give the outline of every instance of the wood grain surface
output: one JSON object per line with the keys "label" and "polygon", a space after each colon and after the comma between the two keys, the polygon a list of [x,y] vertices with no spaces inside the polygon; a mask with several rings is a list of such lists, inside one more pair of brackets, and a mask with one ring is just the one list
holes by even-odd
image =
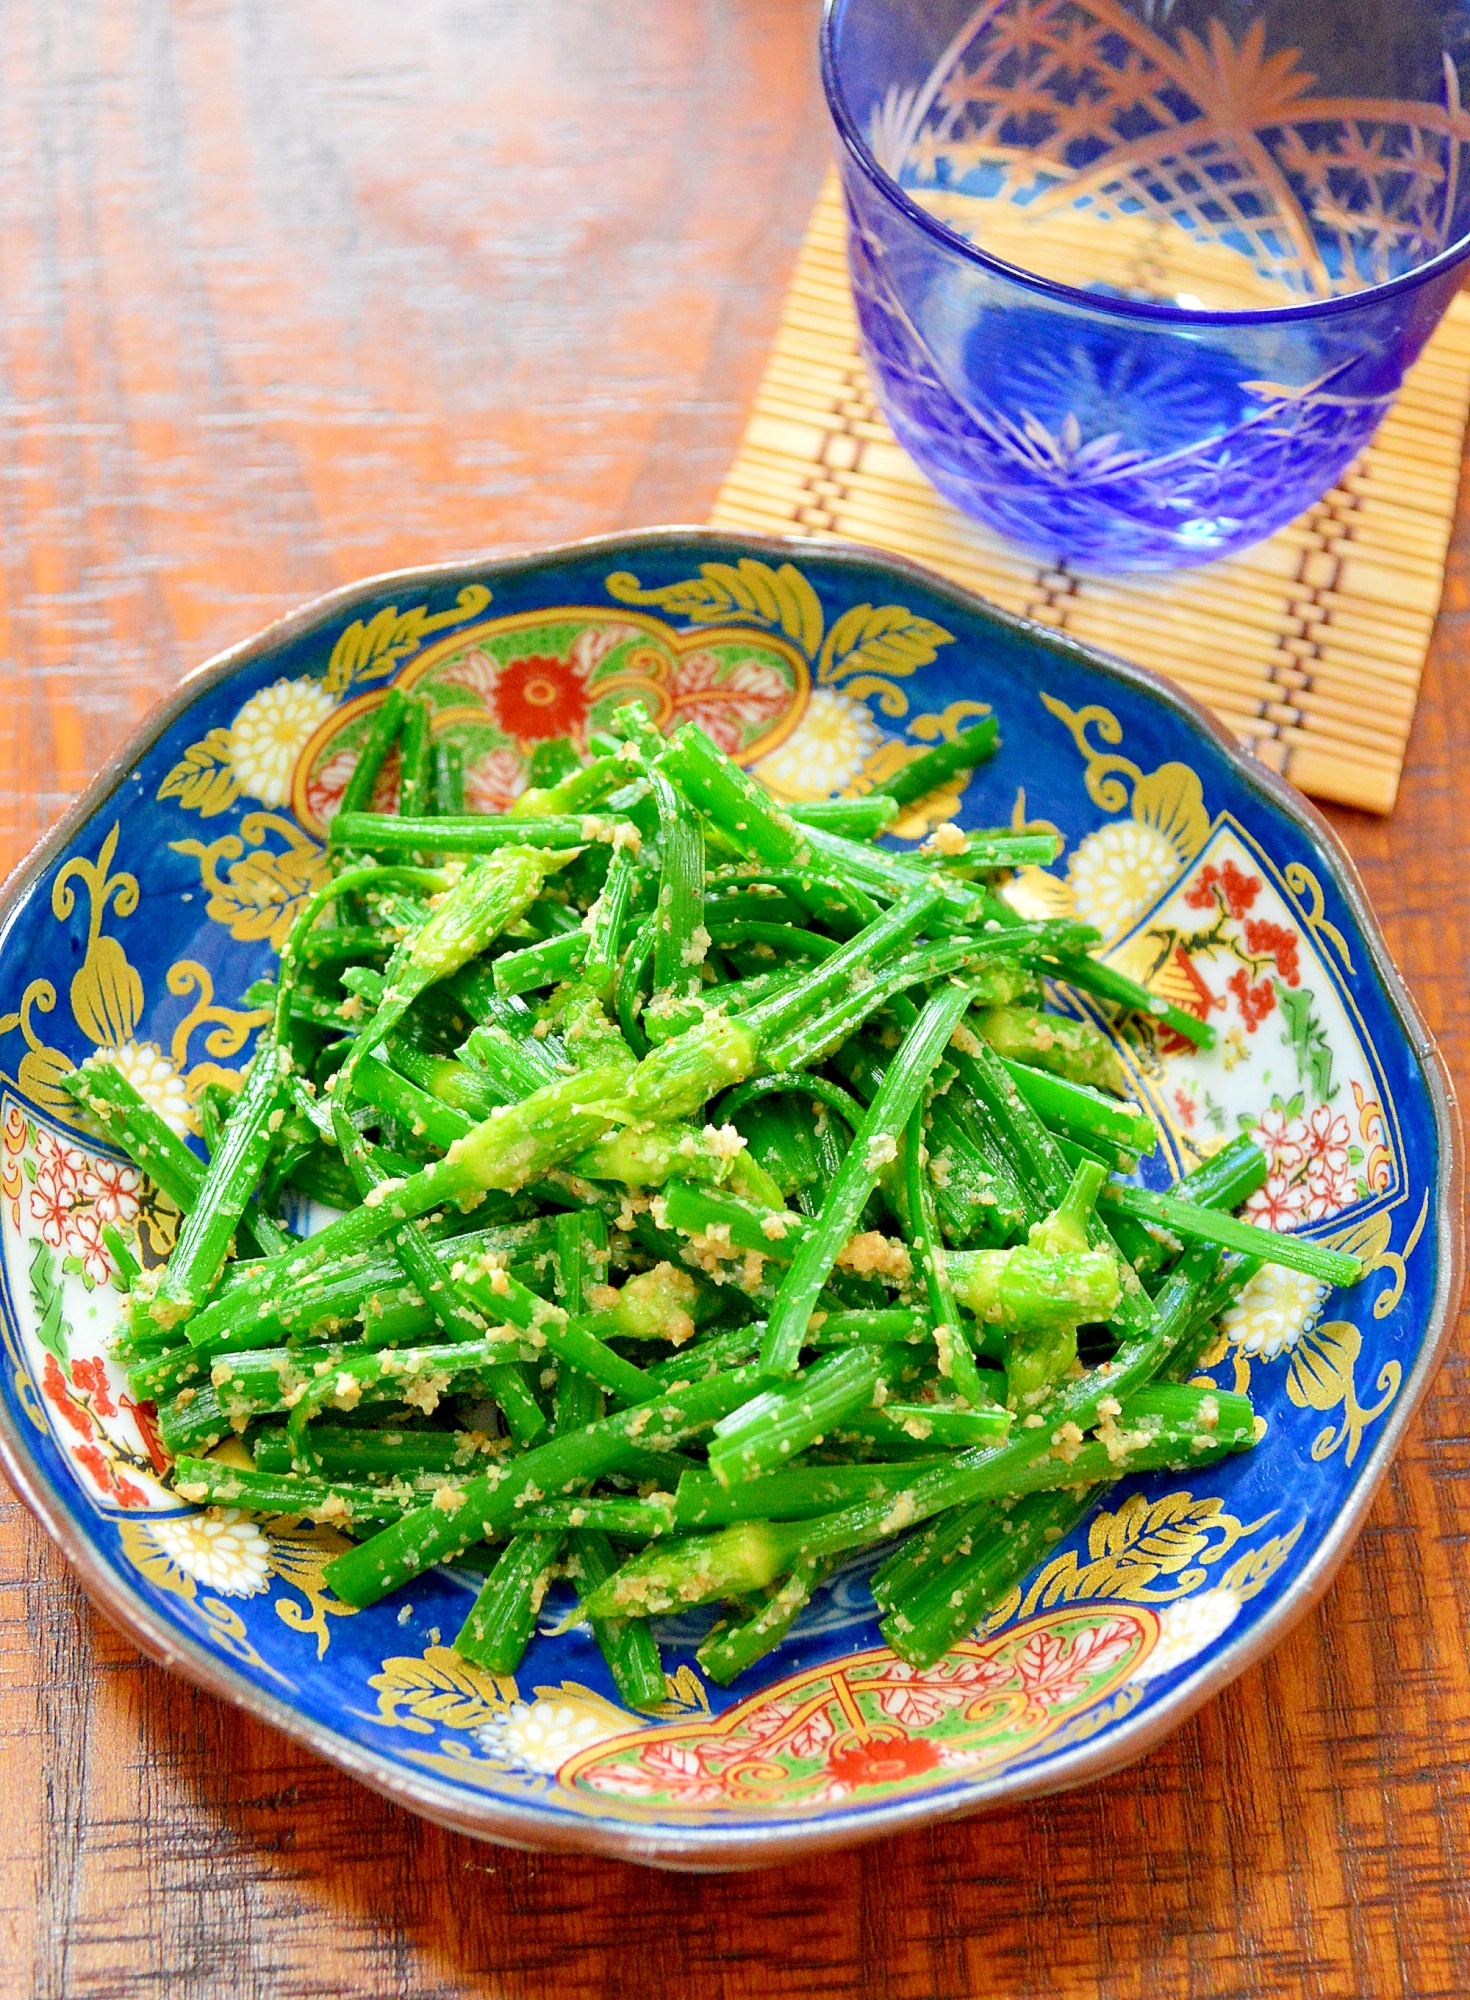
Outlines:
{"label": "wood grain surface", "polygon": [[[376,568],[705,514],[737,440],[826,153],[808,0],[6,0],[0,37],[0,860],[15,861],[159,694],[200,659],[308,595]],[[479,1847],[418,1822],[140,1658],[99,1621],[22,1508],[0,1499],[0,1994],[7,2000],[503,1996],[861,1995],[906,2000],[977,1996],[1460,1996],[1470,1990],[1470,1551],[1463,1339],[1445,1366],[1341,1579],[1312,1619],[1143,1765],[1083,1792],[769,1875],[699,1879]],[[1460,1077],[1470,1074],[1470,886],[1465,829],[1470,703],[1470,493],[1463,493],[1449,582],[1398,808],[1391,821],[1337,814],[1419,1001]]]}

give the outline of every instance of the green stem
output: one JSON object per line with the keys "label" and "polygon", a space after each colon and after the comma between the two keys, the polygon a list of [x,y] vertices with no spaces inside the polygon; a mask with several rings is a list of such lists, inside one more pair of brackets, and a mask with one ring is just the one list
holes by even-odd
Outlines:
{"label": "green stem", "polygon": [[[828,1555],[871,1544],[944,1511],[1007,1492],[1007,1481],[1036,1454],[1033,1431],[1029,1426],[1002,1446],[977,1446],[920,1475],[889,1501],[862,1501],[813,1526],[807,1552]],[[1037,1433],[1045,1443],[1069,1424],[1082,1434],[1096,1425],[1102,1401],[1122,1401],[1158,1374],[1187,1330],[1213,1267],[1213,1254],[1197,1259],[1185,1258],[1160,1292],[1151,1326],[1123,1343],[1115,1357],[1074,1383],[1064,1384],[1041,1411]]]}
{"label": "green stem", "polygon": [[330,824],[330,845],[387,856],[410,855],[426,849],[440,854],[488,855],[506,848],[571,849],[583,847],[603,834],[611,838],[615,823],[570,817],[538,818],[487,817],[458,815],[403,817],[365,812],[339,813]]}
{"label": "green stem", "polygon": [[1141,1013],[1162,1026],[1168,1027],[1201,1050],[1214,1048],[1217,1038],[1214,1028],[1208,1023],[1162,999],[1125,975],[1085,954],[1059,954],[1053,971],[1056,978],[1130,1011]]}
{"label": "green stem", "polygon": [[968,773],[994,755],[999,741],[997,718],[988,716],[979,723],[907,763],[891,778],[883,782],[880,789],[902,807],[927,796],[961,771]]}
{"label": "green stem", "polygon": [[[555,1221],[559,1304],[573,1320],[589,1310],[588,1293],[593,1285],[605,1281],[608,1252],[608,1233],[605,1219],[596,1211],[584,1210],[559,1215]],[[559,1362],[554,1397],[554,1429],[559,1436],[582,1428],[603,1416],[603,1397],[599,1385],[589,1375],[563,1360]]]}
{"label": "green stem", "polygon": [[800,826],[815,826],[851,839],[873,839],[900,814],[898,802],[884,792],[875,792],[863,797],[852,799],[839,798],[794,804],[787,808],[789,817]]}
{"label": "green stem", "polygon": [[485,1023],[473,1029],[461,1053],[475,1066],[471,1074],[483,1077],[484,1088],[498,1104],[516,1104],[567,1074],[544,1044],[520,1038],[500,1023]]}
{"label": "green stem", "polygon": [[[880,915],[822,963],[815,971],[804,972],[782,992],[749,1008],[745,1018],[769,1050],[791,1029],[834,1005],[855,980],[870,981],[874,969],[917,934],[939,905],[939,896],[931,889],[922,888],[902,904]],[[782,1061],[773,1066],[792,1067],[798,1066]]]}
{"label": "green stem", "polygon": [[556,1532],[521,1533],[510,1540],[485,1581],[453,1645],[462,1656],[498,1675],[511,1675],[517,1670],[532,1635],[547,1577],[562,1547],[564,1536]]}
{"label": "green stem", "polygon": [[1355,1284],[1363,1274],[1362,1260],[1293,1235],[1275,1233],[1197,1203],[1141,1189],[1111,1184],[1103,1190],[1102,1203],[1134,1218],[1159,1225],[1184,1240],[1208,1243],[1257,1256],[1266,1261],[1305,1273],[1335,1287]]}
{"label": "green stem", "polygon": [[[423,1473],[473,1472],[492,1451],[493,1441],[475,1433],[420,1430],[373,1430],[317,1426],[312,1443],[323,1474],[329,1479],[412,1476]],[[262,1433],[254,1442],[254,1463],[259,1471],[273,1474],[290,1473],[293,1454],[284,1430]]]}
{"label": "green stem", "polygon": [[114,1064],[94,1058],[60,1079],[62,1086],[86,1109],[109,1138],[119,1145],[142,1171],[181,1212],[186,1213],[196,1205],[205,1179],[205,1168],[183,1140],[172,1131]]}
{"label": "green stem", "polygon": [[803,1552],[803,1538],[809,1531],[809,1523],[740,1522],[714,1534],[658,1543],[636,1556],[600,1585],[586,1606],[593,1615],[646,1618],[747,1595],[766,1588]]}
{"label": "green stem", "polygon": [[590,909],[586,922],[587,943],[580,976],[586,987],[606,1003],[613,992],[622,944],[638,868],[637,858],[626,845],[614,848],[601,892]]}
{"label": "green stem", "polygon": [[740,851],[776,869],[803,869],[810,859],[810,849],[805,831],[720,750],[695,723],[681,727],[664,747],[657,761],[665,776]]}
{"label": "green stem", "polygon": [[272,1473],[185,1455],[176,1459],[170,1480],[179,1498],[196,1505],[229,1507],[264,1516],[299,1515],[317,1522],[347,1526],[363,1522],[394,1522],[420,1498],[407,1486],[378,1487]]}
{"label": "green stem", "polygon": [[[747,1520],[802,1520],[814,1518],[864,1499],[879,1499],[913,1482],[919,1466],[911,1460],[899,1464],[873,1463],[869,1464],[804,1466],[774,1471],[760,1478],[725,1487],[710,1473],[698,1469],[683,1473],[678,1483],[675,1525],[680,1530],[720,1527]],[[939,1464],[938,1459],[921,1463]]]}
{"label": "green stem", "polygon": [[423,817],[433,809],[432,791],[431,710],[423,697],[411,697],[405,707],[399,741],[400,755],[399,814],[406,818]]}
{"label": "green stem", "polygon": [[1264,1184],[1269,1172],[1268,1158],[1247,1134],[1242,1133],[1218,1152],[1181,1178],[1173,1191],[1176,1198],[1188,1200],[1206,1207],[1234,1211]]}
{"label": "green stem", "polygon": [[365,732],[356,762],[350,774],[339,805],[339,812],[358,813],[369,806],[383,765],[398,736],[408,700],[402,690],[395,686],[389,688]]}
{"label": "green stem", "polygon": [[947,1270],[946,1250],[939,1235],[932,1184],[927,1170],[925,1146],[925,1108],[922,1099],[911,1114],[904,1142],[904,1172],[911,1252],[915,1252],[933,1325],[941,1375],[949,1379],[957,1396],[974,1408],[981,1408],[990,1400],[981,1385],[970,1344],[962,1324]]}
{"label": "green stem", "polygon": [[836,1112],[854,1132],[863,1120],[864,1108],[850,1093],[818,1074],[801,1070],[780,1070],[746,1082],[730,1092],[721,1102],[719,1109],[721,1118],[734,1118],[747,1104],[765,1096],[791,1094],[805,1097]]}
{"label": "green stem", "polygon": [[626,1455],[668,1449],[704,1429],[747,1399],[758,1378],[755,1369],[736,1369],[662,1393],[655,1402],[608,1417],[564,1438],[557,1437],[465,1485],[462,1505],[451,1513],[422,1508],[361,1546],[345,1552],[326,1567],[326,1582],[343,1601],[364,1609],[409,1579],[492,1533],[501,1532],[517,1518],[518,1506],[534,1486],[537,1497],[556,1496],[619,1468]]}
{"label": "green stem", "polygon": [[509,808],[507,816],[513,819],[542,818],[585,813],[600,805],[637,775],[638,765],[616,754],[590,763],[548,788],[529,790],[518,797]]}
{"label": "green stem", "polygon": [[562,934],[523,949],[502,955],[495,961],[494,976],[497,991],[504,995],[517,995],[549,986],[571,978],[584,963],[588,942],[587,935],[580,930]]}
{"label": "green stem", "polygon": [[840,1252],[850,1236],[885,1164],[896,1157],[898,1140],[971,996],[967,987],[954,985],[943,988],[930,1000],[900,1048],[830,1188],[819,1218],[798,1247],[771,1313],[761,1355],[763,1371],[771,1376],[793,1373],[815,1302]]}
{"label": "green stem", "polygon": [[436,816],[463,815],[465,809],[464,792],[464,760],[461,745],[449,740],[442,740],[433,746],[433,811]]}
{"label": "green stem", "polygon": [[899,1655],[918,1667],[931,1665],[982,1618],[1029,1569],[1075,1526],[1093,1502],[1093,1492],[1069,1490],[1023,1501],[1010,1511],[1002,1528],[980,1533],[979,1546],[940,1575],[938,1591],[927,1592],[891,1612],[879,1626],[886,1640]]}
{"label": "green stem", "polygon": [[391,945],[378,930],[364,925],[332,925],[315,930],[303,941],[299,956],[303,967],[317,969],[369,959],[385,958],[391,954]]}
{"label": "green stem", "polygon": [[1091,1023],[1043,1011],[1038,1007],[1014,1003],[982,1010],[973,1017],[973,1026],[1002,1058],[1054,1074],[1074,1083],[1124,1095],[1127,1081],[1114,1043]]}
{"label": "green stem", "polygon": [[270,1121],[282,1099],[291,1059],[266,1030],[262,1030],[251,1066],[227,1122],[220,1147],[206,1171],[195,1206],[187,1214],[152,1305],[152,1317],[165,1331],[192,1316],[204,1304],[219,1278],[231,1240],[263,1170],[274,1136]]}
{"label": "green stem", "polygon": [[[470,1116],[415,1084],[373,1056],[364,1056],[357,1061],[352,1081],[356,1097],[403,1124],[444,1151],[470,1131],[475,1121]],[[443,1064],[447,1068],[460,1068],[440,1058],[424,1057],[425,1064]],[[493,1107],[486,1105],[482,1117]]]}
{"label": "green stem", "polygon": [[620,1696],[632,1707],[650,1709],[666,1699],[665,1679],[658,1646],[646,1622],[608,1617],[590,1610],[590,1601],[618,1566],[605,1532],[586,1528],[574,1531],[569,1538],[568,1569]]}
{"label": "green stem", "polygon": [[875,975],[853,983],[821,1013],[808,1014],[766,1043],[767,1058],[774,1066],[801,1067],[823,1060],[878,1009],[894,1010],[908,988],[952,975],[965,977],[973,999],[994,1000],[1008,997],[1030,977],[1016,960],[998,956],[1017,950],[1014,937],[994,935],[982,938],[967,937],[923,945],[890,961]]}
{"label": "green stem", "polygon": [[1010,1411],[1000,1407],[976,1408],[962,1405],[888,1400],[881,1409],[864,1410],[835,1427],[840,1436],[870,1439],[880,1443],[912,1442],[929,1447],[955,1449],[1008,1438],[1014,1421]]}
{"label": "green stem", "polygon": [[886,1367],[886,1349],[853,1345],[825,1357],[782,1388],[763,1392],[716,1424],[709,1448],[709,1471],[725,1487],[756,1479],[797,1454],[870,1402]]}
{"label": "green stem", "polygon": [[663,773],[655,767],[650,776],[658,814],[660,871],[654,940],[654,1002],[686,998],[700,990],[700,968],[708,949],[709,935],[703,925],[704,845],[699,815]]}
{"label": "green stem", "polygon": [[797,1560],[788,1576],[771,1592],[766,1603],[740,1623],[716,1626],[697,1650],[696,1658],[706,1675],[718,1685],[726,1686],[785,1640],[799,1614],[830,1567],[828,1563]]}
{"label": "green stem", "polygon": [[1058,857],[1062,844],[1060,836],[1050,832],[1016,832],[1004,829],[967,831],[964,850],[952,853],[930,841],[910,858],[965,875],[993,873],[1030,866],[1047,866]]}

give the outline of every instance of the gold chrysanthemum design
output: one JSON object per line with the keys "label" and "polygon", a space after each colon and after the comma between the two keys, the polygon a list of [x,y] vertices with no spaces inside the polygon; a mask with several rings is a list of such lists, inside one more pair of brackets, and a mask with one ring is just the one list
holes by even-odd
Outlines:
{"label": "gold chrysanthemum design", "polygon": [[1148,821],[1129,819],[1106,824],[1084,837],[1073,854],[1067,878],[1073,892],[1073,909],[1078,921],[1095,925],[1105,938],[1116,936],[1127,929],[1157,898],[1179,872],[1180,858],[1174,841]]}
{"label": "gold chrysanthemum design", "polygon": [[814,691],[805,713],[789,738],[755,767],[755,774],[779,795],[796,800],[823,799],[851,783],[883,739],[864,705],[828,688]]}
{"label": "gold chrysanthemum design", "polygon": [[186,1136],[197,1129],[193,1112],[182,1080],[167,1056],[155,1043],[129,1040],[116,1047],[102,1050],[96,1060],[104,1060],[119,1070],[138,1093],[179,1136]]}
{"label": "gold chrysanthemum design", "polygon": [[576,1699],[542,1697],[530,1704],[516,1702],[506,1715],[479,1732],[485,1747],[511,1763],[552,1775],[574,1754],[620,1734],[630,1726],[628,1719],[605,1707]]}
{"label": "gold chrysanthemum design", "polygon": [[230,1512],[212,1512],[149,1523],[148,1531],[161,1552],[182,1572],[223,1595],[249,1597],[267,1590],[270,1570],[270,1546],[253,1522]]}
{"label": "gold chrysanthemum design", "polygon": [[1295,1348],[1302,1337],[1316,1325],[1329,1289],[1313,1277],[1273,1264],[1265,1264],[1222,1317],[1222,1328],[1243,1355],[1268,1361]]}
{"label": "gold chrysanthemum design", "polygon": [[241,790],[269,806],[280,807],[290,802],[292,778],[298,758],[317,727],[333,710],[334,702],[317,681],[302,679],[281,679],[252,696],[239,711],[229,732],[230,769]]}

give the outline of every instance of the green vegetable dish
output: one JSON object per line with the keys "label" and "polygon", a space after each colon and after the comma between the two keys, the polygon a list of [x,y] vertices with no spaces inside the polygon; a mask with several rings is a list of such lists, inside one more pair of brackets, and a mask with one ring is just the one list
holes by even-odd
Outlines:
{"label": "green vegetable dish", "polygon": [[[206,1164],[158,1118],[104,1051],[64,1080],[94,1124],[150,1176],[184,1216],[167,1263],[142,1269],[135,1245],[108,1235],[130,1293],[119,1347],[136,1397],[154,1401],[181,1500],[333,1524],[355,1538],[326,1571],[339,1598],[362,1608],[450,1559],[485,1578],[455,1645],[496,1674],[518,1666],[551,1577],[567,1578],[631,1706],[663,1698],[655,1615],[708,1603],[725,1607],[697,1657],[724,1684],[778,1645],[827,1571],[858,1550],[886,1545],[870,1584],[895,1652],[927,1666],[972,1627],[1121,1474],[1204,1463],[1252,1447],[1258,1426],[1248,1398],[1190,1384],[1224,1309],[1266,1260],[1349,1284],[1355,1259],[1235,1219],[1268,1167],[1247,1138],[1228,1144],[1165,1197],[1124,1181],[1157,1139],[1102,1031],[1044,1006],[1047,980],[1156,1016],[1199,1045],[1212,1031],[1091,958],[1097,935],[1074,922],[1024,922],[1001,893],[1009,870],[1055,858],[1050,832],[941,828],[915,850],[881,843],[890,821],[996,747],[989,719],[864,797],[782,809],[693,725],[665,740],[634,704],[583,754],[560,742],[537,750],[536,784],[502,817],[466,816],[455,760],[430,757],[422,704],[395,691],[381,707],[330,833],[337,874],[300,912],[274,980],[248,996],[270,1013],[240,1092],[205,1097]],[[408,772],[402,816],[363,810],[394,744]],[[314,1203],[334,1214],[305,1238],[279,1219]]]}

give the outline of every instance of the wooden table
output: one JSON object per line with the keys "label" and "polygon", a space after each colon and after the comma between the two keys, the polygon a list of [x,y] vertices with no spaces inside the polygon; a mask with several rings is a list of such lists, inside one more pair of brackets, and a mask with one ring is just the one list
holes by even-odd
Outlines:
{"label": "wooden table", "polygon": [[[11,0],[0,45],[0,653],[0,859],[16,860],[161,692],[198,661],[303,598],[375,569],[669,519],[702,520],[735,444],[826,151],[810,0],[543,0],[528,6],[341,0],[151,6],[140,0]],[[1463,1352],[1452,1352],[1345,1572],[1319,1612],[1142,1766],[1077,1794],[766,1876],[701,1880],[479,1847],[402,1815],[264,1729],[146,1664],[99,1621],[20,1506],[0,1500],[0,1986],[2,2000],[193,2000],[193,1996],[723,1996],[793,1992],[884,1996],[1452,1996],[1470,1991],[1470,1658]],[[1470,733],[1470,513],[1463,516],[1399,808],[1391,822],[1336,814],[1427,1017],[1461,1076],[1470,1071],[1470,912],[1464,748]]]}

